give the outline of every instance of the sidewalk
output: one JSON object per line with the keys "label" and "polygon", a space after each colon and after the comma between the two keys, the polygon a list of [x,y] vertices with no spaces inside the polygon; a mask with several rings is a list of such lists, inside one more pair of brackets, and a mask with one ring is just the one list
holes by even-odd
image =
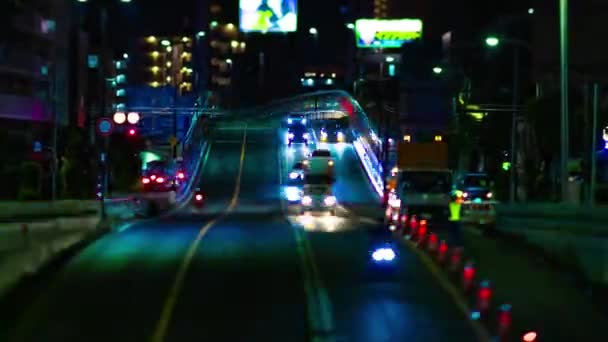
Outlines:
{"label": "sidewalk", "polygon": [[557,264],[537,249],[515,239],[485,237],[480,235],[477,230],[467,229],[465,233],[465,254],[468,259],[474,261],[479,279],[491,280],[495,295],[496,304],[507,303],[512,305],[515,327],[519,334],[528,330],[536,330],[543,341],[597,341],[608,333],[608,312],[601,310],[602,305],[590,296],[590,290],[584,283],[580,282],[575,270]]}

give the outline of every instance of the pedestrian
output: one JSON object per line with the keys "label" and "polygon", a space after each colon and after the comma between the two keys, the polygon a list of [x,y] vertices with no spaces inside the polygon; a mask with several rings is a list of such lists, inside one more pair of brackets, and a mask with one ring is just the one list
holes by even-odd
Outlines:
{"label": "pedestrian", "polygon": [[462,203],[464,202],[463,195],[462,191],[456,190],[451,193],[449,205],[449,215],[448,219],[449,235],[449,245],[454,248],[458,248],[462,249],[464,246],[464,242],[462,234],[462,226],[461,217]]}

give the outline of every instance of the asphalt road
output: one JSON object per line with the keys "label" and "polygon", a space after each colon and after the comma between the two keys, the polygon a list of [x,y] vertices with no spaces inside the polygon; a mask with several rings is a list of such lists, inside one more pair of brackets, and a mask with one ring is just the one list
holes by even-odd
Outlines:
{"label": "asphalt road", "polygon": [[283,201],[281,187],[291,163],[301,156],[298,151],[288,152],[277,138],[276,129],[251,127],[246,130],[237,124],[217,131],[204,164],[201,184],[207,203],[203,210],[187,207],[167,217],[139,222],[120,232],[106,236],[37,281],[25,285],[0,302],[0,341],[233,341],[237,340],[294,341],[476,341],[475,334],[465,315],[411,251],[401,247],[394,272],[380,275],[369,269],[369,249],[380,240],[372,232],[377,227],[373,215],[378,204],[350,145],[330,146],[336,157],[337,182],[334,189],[341,207],[337,217],[314,217],[306,220],[293,215],[294,208]]}

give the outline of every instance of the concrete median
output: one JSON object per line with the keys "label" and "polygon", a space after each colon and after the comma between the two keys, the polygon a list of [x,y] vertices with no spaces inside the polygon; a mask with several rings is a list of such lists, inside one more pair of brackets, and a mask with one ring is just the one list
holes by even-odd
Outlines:
{"label": "concrete median", "polygon": [[97,215],[93,216],[70,218],[61,218],[48,221],[33,223],[20,223],[0,224],[0,295],[19,282],[22,278],[35,273],[70,248],[97,234],[100,221]]}
{"label": "concrete median", "polygon": [[524,205],[497,205],[497,230],[502,233],[522,238],[529,244],[543,250],[543,252],[555,258],[565,265],[573,266],[580,270],[589,281],[595,284],[608,285],[608,224],[608,211],[601,207],[585,207],[572,205],[528,203]]}

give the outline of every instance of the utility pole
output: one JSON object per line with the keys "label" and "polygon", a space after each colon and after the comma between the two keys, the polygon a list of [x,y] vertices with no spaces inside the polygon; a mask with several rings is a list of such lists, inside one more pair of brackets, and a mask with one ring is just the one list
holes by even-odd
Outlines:
{"label": "utility pole", "polygon": [[517,170],[518,164],[517,151],[517,147],[516,143],[517,137],[518,116],[517,109],[519,102],[519,47],[515,43],[513,54],[513,67],[512,74],[513,72],[512,99],[512,106],[513,110],[512,115],[511,140],[511,151],[510,186],[510,202],[512,203],[517,200]]}
{"label": "utility pole", "polygon": [[591,165],[590,180],[589,203],[593,206],[595,205],[596,176],[597,172],[597,155],[596,151],[597,141],[598,127],[599,97],[599,86],[597,83],[593,85],[593,102],[592,111],[593,115],[592,124],[592,130],[591,134],[592,138],[591,143],[591,157],[590,161]]}
{"label": "utility pole", "polygon": [[568,0],[560,0],[559,6],[560,14],[560,53],[561,89],[561,99],[560,134],[561,140],[560,156],[561,154],[560,165],[561,193],[561,201],[566,202],[568,195],[568,170],[569,148],[569,75],[568,71],[569,63],[569,45],[568,10]]}
{"label": "utility pole", "polygon": [[[107,53],[107,21],[108,13],[106,5],[102,3],[99,4],[101,43],[100,50],[99,77],[100,75],[100,108],[99,117],[105,117],[107,114],[107,108],[106,100],[107,94],[106,89],[107,83],[105,69],[106,71]],[[110,172],[111,170],[109,156],[110,137],[104,135],[101,150],[100,162],[102,163],[102,177],[103,183],[102,187],[101,208],[101,216],[103,220],[106,216],[105,199],[109,194],[109,186]]]}
{"label": "utility pole", "polygon": [[57,55],[54,46],[53,51],[51,65],[49,72],[50,76],[49,92],[50,108],[52,115],[53,125],[52,130],[51,153],[52,162],[51,167],[51,198],[53,201],[58,198],[57,189],[58,157],[57,149],[58,147],[58,133],[59,127],[56,102],[56,78],[57,74],[56,69],[56,61]]}

